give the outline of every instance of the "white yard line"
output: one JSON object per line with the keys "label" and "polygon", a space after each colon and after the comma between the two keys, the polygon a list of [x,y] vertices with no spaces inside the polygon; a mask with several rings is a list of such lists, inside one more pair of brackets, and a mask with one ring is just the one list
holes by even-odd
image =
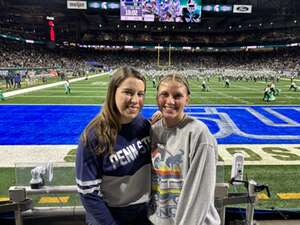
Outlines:
{"label": "white yard line", "polygon": [[[48,88],[53,87],[59,86],[64,84],[64,81],[60,81],[55,83],[50,84],[42,85],[29,88],[25,88],[20,90],[16,90],[3,93],[3,95],[5,98],[17,95],[31,92]],[[86,78],[84,77],[79,78],[71,79],[70,82],[71,83],[83,80]],[[98,74],[89,76],[89,78],[92,78],[106,75],[108,73],[101,73],[103,74]]]}
{"label": "white yard line", "polygon": [[[226,89],[224,88],[225,89],[221,89],[221,92],[217,91],[215,91],[216,93],[224,97],[221,98],[226,98],[235,99],[242,103],[243,104],[250,104],[250,102],[248,101],[243,100],[239,97],[234,96],[227,94],[223,93],[222,90]],[[207,97],[201,96],[201,98],[213,98],[217,99],[221,97]],[[215,90],[214,88],[213,90]]]}

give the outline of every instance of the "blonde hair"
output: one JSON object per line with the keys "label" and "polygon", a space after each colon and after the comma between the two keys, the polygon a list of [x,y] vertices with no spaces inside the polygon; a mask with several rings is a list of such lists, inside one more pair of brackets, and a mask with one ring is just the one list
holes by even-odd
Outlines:
{"label": "blonde hair", "polygon": [[[92,149],[98,155],[100,155],[107,151],[110,154],[114,153],[114,145],[116,141],[117,134],[118,134],[121,128],[120,118],[120,114],[118,109],[116,105],[115,98],[116,91],[122,82],[128,78],[133,77],[143,81],[144,85],[144,91],[146,91],[146,81],[144,77],[140,72],[135,69],[131,67],[121,67],[114,72],[111,78],[109,83],[105,101],[102,108],[101,112],[92,120],[84,130],[81,136],[81,141],[86,145]],[[94,145],[94,140],[97,142]]]}
{"label": "blonde hair", "polygon": [[170,81],[169,80],[178,82],[182,84],[186,87],[187,93],[189,95],[191,94],[190,87],[188,82],[186,78],[182,75],[178,73],[170,73],[172,74],[168,74],[164,76],[160,79],[158,84],[157,87],[157,91],[158,91],[161,84],[162,83],[166,81]]}

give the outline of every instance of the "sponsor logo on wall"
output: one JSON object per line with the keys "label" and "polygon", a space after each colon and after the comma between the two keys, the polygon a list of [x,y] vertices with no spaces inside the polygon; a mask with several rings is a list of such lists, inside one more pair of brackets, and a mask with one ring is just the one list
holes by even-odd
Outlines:
{"label": "sponsor logo on wall", "polygon": [[234,5],[233,8],[233,13],[252,13],[252,5]]}
{"label": "sponsor logo on wall", "polygon": [[87,2],[85,1],[67,1],[67,8],[70,9],[87,9]]}

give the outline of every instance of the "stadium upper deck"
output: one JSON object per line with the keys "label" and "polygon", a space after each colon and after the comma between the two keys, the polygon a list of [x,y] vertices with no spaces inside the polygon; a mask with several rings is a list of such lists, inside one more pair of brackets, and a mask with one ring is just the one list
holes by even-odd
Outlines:
{"label": "stadium upper deck", "polygon": [[[87,5],[87,9],[68,9],[65,1],[58,0],[46,1],[40,1],[32,0],[28,1],[12,0],[0,0],[0,33],[24,36],[30,39],[41,40],[49,40],[49,25],[46,18],[52,17],[57,42],[63,43],[64,41],[73,42],[81,42],[93,44],[97,43],[108,44],[120,44],[125,45],[137,43],[144,44],[155,44],[159,43],[163,44],[194,45],[199,44],[208,46],[213,44],[219,45],[271,43],[284,43],[292,41],[299,40],[300,8],[300,2],[296,0],[277,1],[271,1],[263,0],[239,1],[238,4],[247,5],[252,7],[250,13],[233,13],[233,6],[238,3],[232,0],[212,1],[204,0],[200,1],[202,6],[201,19],[198,23],[156,22],[120,21],[120,8],[109,9],[107,8],[96,9]],[[223,12],[219,9],[223,5],[231,7],[231,11]],[[209,11],[204,11],[205,5],[217,10]],[[112,0],[106,3],[120,4],[120,1]]]}

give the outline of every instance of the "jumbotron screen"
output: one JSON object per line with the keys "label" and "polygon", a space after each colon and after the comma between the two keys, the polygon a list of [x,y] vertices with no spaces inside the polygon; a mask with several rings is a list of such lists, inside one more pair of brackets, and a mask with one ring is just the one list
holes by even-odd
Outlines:
{"label": "jumbotron screen", "polygon": [[120,15],[122,21],[132,21],[163,22],[175,22],[198,23],[201,21],[202,0],[120,0]]}

